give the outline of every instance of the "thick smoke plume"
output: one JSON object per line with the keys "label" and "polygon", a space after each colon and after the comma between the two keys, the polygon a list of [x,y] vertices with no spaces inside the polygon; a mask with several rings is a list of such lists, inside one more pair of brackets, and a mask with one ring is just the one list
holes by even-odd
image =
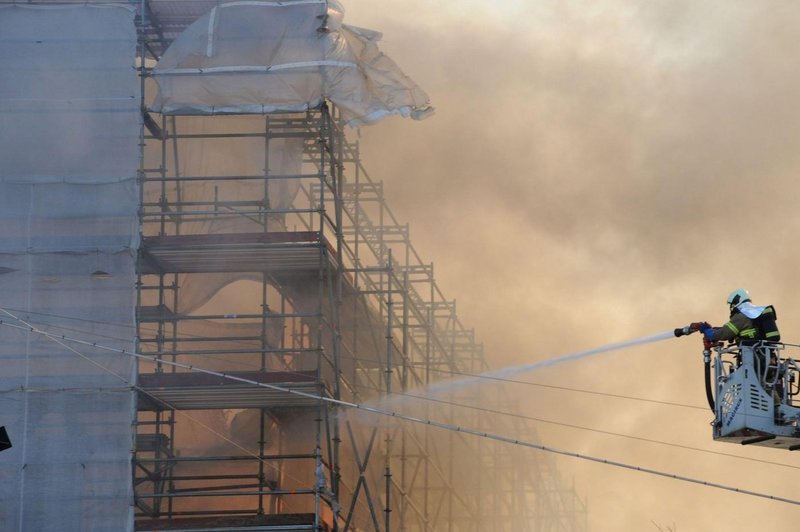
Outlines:
{"label": "thick smoke plume", "polygon": [[[757,304],[774,303],[785,340],[797,340],[800,306],[797,301],[795,237],[800,219],[793,204],[797,187],[800,77],[793,46],[800,8],[783,2],[602,1],[406,2],[352,0],[346,5],[350,22],[384,30],[384,48],[429,94],[438,114],[422,124],[394,121],[365,130],[362,141],[366,167],[375,178],[385,179],[392,206],[411,226],[411,237],[424,256],[434,258],[438,279],[450,297],[457,297],[461,319],[476,327],[494,367],[517,365],[703,319],[719,325],[727,318],[725,295],[738,286],[749,288]],[[704,402],[699,342],[693,337],[553,368],[530,380],[612,394],[671,401],[699,408],[656,406],[652,403],[519,385],[509,388],[535,415],[560,422],[718,452],[791,464],[789,453],[712,443]],[[791,527],[798,511],[777,504],[558,460],[563,472],[574,475],[579,492],[589,496],[591,531],[648,530],[656,523],[673,524],[681,531]],[[604,454],[611,458],[634,457],[639,463],[785,496],[797,492],[798,476],[793,469],[543,423],[538,427],[544,442]]]}

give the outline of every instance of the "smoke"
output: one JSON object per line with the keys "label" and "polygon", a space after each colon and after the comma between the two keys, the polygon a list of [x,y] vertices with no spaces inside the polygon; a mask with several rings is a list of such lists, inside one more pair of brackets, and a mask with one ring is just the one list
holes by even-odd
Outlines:
{"label": "smoke", "polygon": [[[398,13],[395,2],[352,0],[347,3],[347,22],[384,31],[382,49],[428,92],[438,114],[423,123],[388,121],[362,131],[362,153],[371,176],[386,181],[387,195],[399,219],[411,222],[411,237],[423,257],[434,259],[437,279],[448,296],[457,298],[460,319],[475,328],[493,367],[529,363],[555,352],[569,352],[632,336],[642,330],[680,326],[703,318],[719,326],[727,317],[724,296],[739,285],[750,289],[757,304],[775,303],[786,340],[795,339],[790,325],[800,318],[793,269],[798,255],[792,245],[800,220],[793,206],[798,155],[800,111],[795,101],[800,84],[792,43],[800,9],[784,3],[658,1],[643,3],[622,1],[461,2],[448,4],[412,0]],[[609,471],[599,466],[577,466],[559,459],[561,470],[575,475],[578,492],[589,496],[591,530],[643,530],[658,522],[674,522],[679,530],[786,526],[795,515],[791,509]],[[699,346],[689,338],[548,369],[535,378],[554,384],[697,405],[704,404]],[[708,413],[515,386],[508,391],[529,405],[526,411],[608,430],[745,456],[788,462],[783,454],[711,443]],[[785,495],[797,487],[790,469],[744,466],[741,461],[541,425],[542,442],[605,453],[609,458],[634,457],[641,463]],[[712,506],[727,508],[721,515],[687,511],[701,497]]]}

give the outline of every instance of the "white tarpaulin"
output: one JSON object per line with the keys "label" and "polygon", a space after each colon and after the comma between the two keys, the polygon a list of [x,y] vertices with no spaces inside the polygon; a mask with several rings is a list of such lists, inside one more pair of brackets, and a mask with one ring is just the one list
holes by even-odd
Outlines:
{"label": "white tarpaulin", "polygon": [[427,95],[385,55],[378,50],[379,33],[342,24],[343,10],[337,2],[321,0],[297,0],[289,2],[263,1],[244,1],[221,4],[199,19],[180,35],[163,55],[153,73],[160,91],[152,109],[167,114],[223,114],[291,112],[317,107],[326,99],[336,104],[349,124],[355,126],[376,121],[393,113],[420,119],[432,112]]}
{"label": "white tarpaulin", "polygon": [[128,10],[117,6],[95,6],[88,9],[77,9],[73,6],[26,6],[16,5],[0,7],[0,73],[0,181],[45,182],[59,181],[93,183],[135,177],[131,175],[130,161],[138,158],[139,118],[139,82],[131,50],[135,51],[136,30]]}
{"label": "white tarpaulin", "polygon": [[140,86],[135,68],[136,38],[133,10],[118,6],[12,6],[0,7],[0,225],[0,353],[0,424],[6,427],[13,446],[0,454],[0,529],[26,531],[86,530],[115,532],[133,529],[133,494],[131,462],[135,367],[132,358],[83,346],[60,343],[28,330],[9,327],[27,324],[42,330],[84,339],[127,350],[135,348],[135,250],[138,242],[137,211],[139,197],[137,186]]}

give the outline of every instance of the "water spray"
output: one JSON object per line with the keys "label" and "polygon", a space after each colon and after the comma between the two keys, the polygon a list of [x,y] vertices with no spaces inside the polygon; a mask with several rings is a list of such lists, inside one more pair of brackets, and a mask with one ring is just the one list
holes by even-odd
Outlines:
{"label": "water spray", "polygon": [[435,395],[453,391],[488,380],[502,380],[520,374],[571,361],[582,359],[597,354],[620,350],[665,340],[677,336],[682,336],[677,332],[684,329],[676,329],[634,339],[610,344],[592,349],[568,354],[524,365],[509,367],[482,373],[478,375],[462,379],[450,380],[434,384],[428,387],[426,391],[429,395]]}

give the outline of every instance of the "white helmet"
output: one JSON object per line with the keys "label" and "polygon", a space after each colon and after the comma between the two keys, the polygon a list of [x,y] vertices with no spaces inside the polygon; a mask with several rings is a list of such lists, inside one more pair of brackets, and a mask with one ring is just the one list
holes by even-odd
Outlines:
{"label": "white helmet", "polygon": [[730,293],[727,299],[727,302],[732,310],[743,302],[751,300],[749,292],[745,289],[739,288]]}

